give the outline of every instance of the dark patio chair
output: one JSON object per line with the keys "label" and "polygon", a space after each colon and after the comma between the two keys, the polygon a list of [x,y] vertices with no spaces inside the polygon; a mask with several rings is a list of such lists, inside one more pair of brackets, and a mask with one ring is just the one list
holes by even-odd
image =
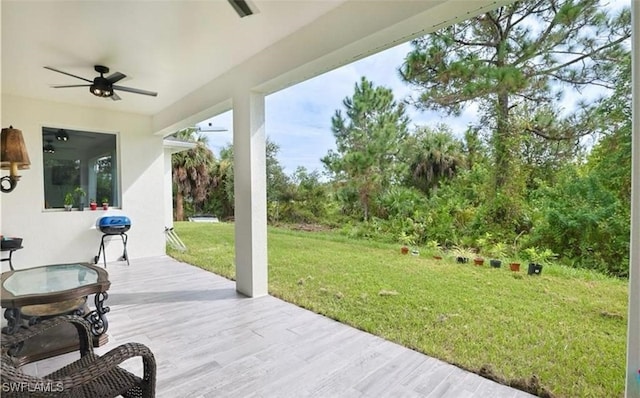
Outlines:
{"label": "dark patio chair", "polygon": [[[156,365],[153,354],[146,346],[136,343],[127,343],[119,346],[101,356],[94,355],[89,324],[83,318],[76,316],[62,316],[49,319],[28,328],[22,329],[11,335],[2,334],[1,349],[1,367],[2,397],[61,397],[108,398],[122,396],[126,398],[141,397],[155,397]],[[72,323],[78,330],[81,358],[70,364],[48,375],[41,377],[29,376],[16,367],[8,351],[25,341],[63,323]],[[117,366],[124,361],[138,356],[142,358],[144,369],[141,378]]]}

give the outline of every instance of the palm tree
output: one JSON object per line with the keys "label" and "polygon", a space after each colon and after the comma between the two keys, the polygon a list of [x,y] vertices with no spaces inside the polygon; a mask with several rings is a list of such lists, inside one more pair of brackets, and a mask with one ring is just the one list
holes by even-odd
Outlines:
{"label": "palm tree", "polygon": [[185,199],[189,199],[193,202],[195,206],[205,201],[210,192],[212,180],[212,170],[215,164],[215,158],[212,152],[208,147],[206,137],[202,135],[195,136],[195,129],[191,128],[187,128],[179,131],[173,135],[178,139],[196,143],[195,147],[186,151],[180,152],[172,155],[172,170],[173,180],[176,185],[175,194],[176,221],[184,221],[184,203]]}
{"label": "palm tree", "polygon": [[452,178],[462,164],[461,143],[453,137],[450,131],[440,128],[441,131],[433,132],[426,128],[420,129],[413,138],[415,139],[415,151],[410,157],[410,184],[428,194],[436,191],[441,180],[445,178]]}
{"label": "palm tree", "polygon": [[223,218],[233,217],[234,213],[234,188],[233,147],[229,144],[220,150],[220,158],[216,163],[212,173],[212,191],[209,200],[209,207],[213,209],[216,215]]}

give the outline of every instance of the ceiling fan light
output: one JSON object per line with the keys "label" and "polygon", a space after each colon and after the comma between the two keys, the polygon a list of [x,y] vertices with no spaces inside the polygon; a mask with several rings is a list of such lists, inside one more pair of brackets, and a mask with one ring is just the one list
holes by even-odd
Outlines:
{"label": "ceiling fan light", "polygon": [[55,153],[55,149],[52,144],[48,143],[49,144],[44,145],[43,150],[44,153],[48,153],[51,154]]}
{"label": "ceiling fan light", "polygon": [[95,84],[94,84],[90,86],[90,92],[96,96],[101,97],[109,97],[113,95],[113,90],[109,87],[101,87]]}
{"label": "ceiling fan light", "polygon": [[63,141],[65,142],[69,140],[69,136],[67,132],[65,130],[59,129],[55,136],[57,141]]}

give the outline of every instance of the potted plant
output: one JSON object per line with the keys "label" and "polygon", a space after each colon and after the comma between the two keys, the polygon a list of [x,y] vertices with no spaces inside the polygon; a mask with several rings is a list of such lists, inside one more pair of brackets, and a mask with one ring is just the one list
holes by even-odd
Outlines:
{"label": "potted plant", "polygon": [[74,195],[70,192],[69,192],[65,195],[64,202],[64,207],[66,211],[71,211],[74,203]]}
{"label": "potted plant", "polygon": [[[401,252],[403,254],[408,254],[410,250],[409,246],[414,246],[415,244],[415,237],[413,236],[408,235],[404,232],[402,232],[399,238],[400,242],[402,243]],[[413,252],[415,250],[412,250],[412,254]]]}
{"label": "potted plant", "polygon": [[548,249],[541,250],[536,247],[531,247],[524,250],[524,254],[529,262],[528,267],[528,275],[540,275],[545,264],[546,266],[554,255],[552,251]]}
{"label": "potted plant", "polygon": [[433,259],[438,260],[442,260],[443,249],[442,248],[436,240],[431,240],[426,243],[426,251],[432,255]]}
{"label": "potted plant", "polygon": [[471,250],[467,248],[461,246],[457,246],[453,248],[452,252],[456,260],[456,262],[461,264],[468,263],[470,258],[474,255],[473,254]]}
{"label": "potted plant", "polygon": [[102,206],[103,210],[108,210],[109,202],[108,198],[104,197],[102,200]]}
{"label": "potted plant", "polygon": [[490,261],[490,265],[495,268],[500,268],[502,261],[501,259],[505,257],[506,253],[506,245],[501,242],[496,242],[490,249],[490,253],[491,257]]}
{"label": "potted plant", "polygon": [[481,254],[487,251],[488,246],[493,236],[489,233],[485,233],[485,237],[477,239],[476,244],[477,249],[476,250],[476,255],[474,259],[474,264],[480,266],[484,265],[484,259]]}
{"label": "potted plant", "polygon": [[510,270],[514,272],[519,272],[520,270],[521,261],[520,260],[517,256],[518,256],[518,240],[525,232],[523,231],[518,234],[514,240],[512,247],[512,252],[513,256],[516,256],[514,258],[510,260],[509,267],[510,265]]}
{"label": "potted plant", "polygon": [[79,186],[74,189],[73,193],[78,204],[78,209],[83,212],[85,204],[84,199],[86,195],[86,192]]}
{"label": "potted plant", "polygon": [[91,211],[92,210],[96,210],[97,208],[97,203],[95,199],[91,198],[89,203]]}

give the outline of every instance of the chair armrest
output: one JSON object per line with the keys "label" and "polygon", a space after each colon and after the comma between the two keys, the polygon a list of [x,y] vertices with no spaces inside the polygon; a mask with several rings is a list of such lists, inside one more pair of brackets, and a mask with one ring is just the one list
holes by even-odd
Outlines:
{"label": "chair armrest", "polygon": [[84,319],[75,315],[68,315],[64,316],[60,316],[45,320],[37,324],[23,329],[19,329],[15,334],[2,334],[1,344],[3,353],[13,346],[34,337],[62,324],[71,323],[77,330],[79,338],[80,352],[82,356],[93,352],[92,337],[89,323]]}
{"label": "chair armrest", "polygon": [[90,384],[97,378],[110,372],[121,363],[129,359],[141,356],[143,363],[143,376],[141,377],[151,388],[155,389],[156,379],[156,364],[154,355],[148,347],[139,343],[125,343],[113,349],[101,356],[96,356],[95,360],[75,373],[74,375],[60,378],[45,377],[53,383],[60,383],[64,386],[64,390],[69,390],[85,384]]}

